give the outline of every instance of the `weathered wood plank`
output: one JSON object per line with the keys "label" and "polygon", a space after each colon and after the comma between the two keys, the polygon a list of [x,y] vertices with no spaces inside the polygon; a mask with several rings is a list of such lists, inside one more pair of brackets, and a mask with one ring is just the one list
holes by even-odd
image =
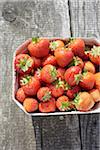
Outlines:
{"label": "weathered wood plank", "polygon": [[[90,0],[92,1],[86,0],[82,0],[84,1],[79,0],[78,2],[78,0],[72,1],[74,0],[70,0],[69,4],[70,8],[71,29],[73,37],[74,36],[82,36],[91,37],[95,37],[99,38],[100,36],[100,17],[100,0]],[[89,115],[81,115],[79,116],[80,128],[81,140],[81,144],[82,150],[99,150],[100,148],[100,114],[93,114]]]}
{"label": "weathered wood plank", "polygon": [[82,149],[85,150],[100,150],[100,114],[93,114],[89,115],[85,115],[79,116],[80,122],[80,131],[81,135]]}
{"label": "weathered wood plank", "polygon": [[99,39],[100,35],[100,17],[99,19],[100,13],[100,0],[90,0],[92,1],[86,0],[69,0],[70,12],[70,16],[71,30],[74,37],[80,37],[78,36],[87,37],[98,37]]}
{"label": "weathered wood plank", "polygon": [[42,127],[43,127],[42,131],[43,139],[42,144],[43,150],[70,150],[68,149],[73,150],[80,150],[81,147],[80,142],[80,137],[79,128],[78,119],[77,115],[66,115],[68,116],[64,116],[58,117],[58,115],[55,119],[55,117],[48,118],[44,118],[42,122]]}

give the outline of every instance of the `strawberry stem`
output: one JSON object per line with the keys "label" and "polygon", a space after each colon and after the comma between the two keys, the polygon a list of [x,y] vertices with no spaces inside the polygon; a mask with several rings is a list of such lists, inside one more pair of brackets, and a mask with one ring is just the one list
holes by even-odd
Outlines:
{"label": "strawberry stem", "polygon": [[57,78],[57,71],[55,67],[53,65],[50,72],[52,77],[55,79]]}
{"label": "strawberry stem", "polygon": [[77,85],[78,85],[82,77],[82,74],[80,73],[78,74],[76,74],[75,77],[75,81]]}
{"label": "strawberry stem", "polygon": [[60,88],[60,87],[64,89],[64,81],[62,81],[59,77],[59,79],[55,81],[56,88]]}
{"label": "strawberry stem", "polygon": [[62,102],[61,105],[61,110],[64,111],[67,109],[68,110],[70,109],[69,105],[70,107],[70,102]]}
{"label": "strawberry stem", "polygon": [[75,56],[73,60],[74,62],[75,67],[76,66],[80,64],[80,61],[77,56],[76,57]]}
{"label": "strawberry stem", "polygon": [[91,50],[90,52],[94,57],[99,56],[100,56],[100,46],[94,46]]}
{"label": "strawberry stem", "polygon": [[50,99],[51,97],[51,92],[49,91],[50,92],[46,92],[44,96],[42,98],[43,101],[46,101]]}
{"label": "strawberry stem", "polygon": [[66,82],[65,81],[64,88],[66,90],[70,89],[70,85]]}
{"label": "strawberry stem", "polygon": [[51,51],[54,51],[58,46],[57,42],[55,41],[54,41],[50,43],[50,47]]}
{"label": "strawberry stem", "polygon": [[77,104],[78,103],[80,98],[79,94],[76,94],[76,96],[74,100],[74,103]]}
{"label": "strawberry stem", "polygon": [[21,58],[18,65],[17,63],[18,68],[19,66],[23,72],[26,72],[27,71],[30,66],[31,68],[32,62],[30,59],[24,58],[22,60]]}
{"label": "strawberry stem", "polygon": [[28,76],[28,75],[24,77],[20,80],[21,85],[25,85],[28,84],[31,78],[31,76]]}
{"label": "strawberry stem", "polygon": [[34,44],[38,43],[39,39],[39,37],[32,37],[32,43]]}

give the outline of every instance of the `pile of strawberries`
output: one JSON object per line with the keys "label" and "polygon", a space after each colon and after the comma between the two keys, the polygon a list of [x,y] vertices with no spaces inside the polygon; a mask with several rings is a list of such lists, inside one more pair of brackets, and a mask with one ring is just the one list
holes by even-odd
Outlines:
{"label": "pile of strawberries", "polygon": [[85,45],[84,41],[80,38],[69,39],[69,41],[57,39],[58,40],[52,40],[37,38],[32,38],[32,40],[29,44],[26,51],[23,53],[16,55],[14,63],[15,67],[16,77],[18,85],[18,89],[15,96],[17,100],[23,105],[24,109],[28,112],[33,112],[35,111],[40,112],[44,112],[67,111],[76,110],[83,111],[87,111],[91,109],[95,104],[100,101],[100,74],[99,70],[100,60],[100,45],[93,46]]}

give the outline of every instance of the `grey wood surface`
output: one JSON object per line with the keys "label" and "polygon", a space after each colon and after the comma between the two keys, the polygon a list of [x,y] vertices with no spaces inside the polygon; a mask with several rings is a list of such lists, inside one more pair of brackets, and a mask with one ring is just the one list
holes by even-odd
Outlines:
{"label": "grey wood surface", "polygon": [[85,36],[92,37],[90,36],[100,37],[100,0],[52,0],[33,0],[27,1],[23,0],[9,1],[5,1],[5,2],[1,0],[0,3],[0,67],[0,129],[0,150],[48,150],[100,150],[100,141],[99,143],[100,135],[100,127],[99,129],[100,121],[100,114],[80,115],[69,115],[58,117],[58,116],[41,118],[37,117],[32,119],[24,114],[16,105],[12,100],[11,94],[12,90],[12,63],[13,53],[18,46],[24,41],[28,38],[34,36],[43,36],[48,37],[57,36],[61,37],[78,36]]}

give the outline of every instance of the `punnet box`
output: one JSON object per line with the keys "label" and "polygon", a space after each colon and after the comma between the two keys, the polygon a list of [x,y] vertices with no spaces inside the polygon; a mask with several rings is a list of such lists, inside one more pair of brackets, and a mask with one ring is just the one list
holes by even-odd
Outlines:
{"label": "punnet box", "polygon": [[[27,40],[17,48],[13,56],[13,66],[12,64],[13,70],[13,83],[11,84],[13,84],[12,88],[13,86],[12,93],[12,98],[14,101],[20,108],[21,109],[28,115],[31,116],[52,116],[50,115],[54,116],[59,115],[76,114],[83,114],[96,113],[100,113],[100,102],[96,103],[94,107],[89,111],[85,112],[76,111],[64,112],[60,112],[46,113],[42,113],[38,112],[30,113],[26,112],[25,109],[24,109],[22,104],[16,100],[15,95],[16,92],[18,88],[18,84],[17,77],[14,66],[14,62],[15,56],[22,53],[26,53],[27,51],[27,47],[28,45],[31,41],[31,39],[29,39]],[[79,37],[82,38],[84,40],[85,44],[90,46],[97,45],[100,43],[100,41],[94,38],[85,38]],[[60,38],[56,37],[58,38],[48,38],[50,41],[59,39],[65,41],[65,40],[67,41],[70,39],[68,38],[63,38],[65,39]]]}

